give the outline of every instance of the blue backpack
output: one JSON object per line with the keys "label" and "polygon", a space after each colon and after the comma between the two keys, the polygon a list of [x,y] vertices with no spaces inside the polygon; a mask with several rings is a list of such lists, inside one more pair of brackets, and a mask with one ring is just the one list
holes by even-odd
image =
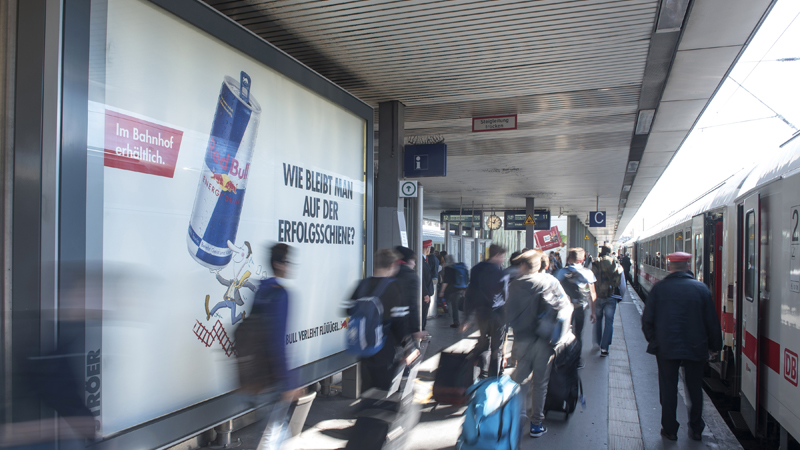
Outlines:
{"label": "blue backpack", "polygon": [[452,266],[455,271],[455,287],[459,289],[467,289],[469,282],[469,271],[467,267],[463,262],[460,262]]}
{"label": "blue backpack", "polygon": [[519,449],[520,423],[522,400],[519,394],[520,386],[507,376],[488,378],[475,384],[468,389],[467,393],[470,397],[457,448],[464,450],[474,449],[499,450],[515,450]]}
{"label": "blue backpack", "polygon": [[357,291],[358,299],[349,303],[348,311],[351,315],[348,321],[346,337],[348,352],[363,358],[371,357],[381,350],[386,340],[383,319],[384,308],[380,298],[385,289],[394,279],[390,278],[383,278],[379,282],[374,291],[371,295],[365,295],[366,284],[363,280]]}

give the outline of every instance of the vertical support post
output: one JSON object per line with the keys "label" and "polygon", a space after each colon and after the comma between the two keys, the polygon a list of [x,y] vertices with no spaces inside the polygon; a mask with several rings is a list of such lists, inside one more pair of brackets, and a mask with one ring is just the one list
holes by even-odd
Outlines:
{"label": "vertical support post", "polygon": [[[534,248],[534,225],[526,225],[526,247],[530,249]],[[526,213],[533,217],[534,213],[534,198],[526,198]]]}
{"label": "vertical support post", "polygon": [[444,250],[449,253],[447,254],[452,254],[452,251],[450,243],[450,222],[446,220],[445,224],[444,237]]}
{"label": "vertical support post", "polygon": [[[420,281],[423,281],[422,270],[427,270],[427,268],[423,253],[422,243],[423,239],[422,237],[423,209],[424,189],[422,185],[418,185],[418,191],[416,215],[417,219],[414,224],[419,231],[414,242],[410,243],[418,258],[416,270]],[[422,283],[420,283],[417,295],[420,328],[422,325]]]}
{"label": "vertical support post", "polygon": [[342,397],[347,398],[358,399],[361,395],[361,390],[360,363],[342,371]]}
{"label": "vertical support post", "polygon": [[397,211],[403,211],[403,201],[399,194],[399,181],[402,177],[404,130],[404,105],[397,100],[379,103],[378,174],[375,189],[375,201],[377,209],[376,234],[376,249],[385,248],[392,248],[401,244],[400,232],[397,220]]}

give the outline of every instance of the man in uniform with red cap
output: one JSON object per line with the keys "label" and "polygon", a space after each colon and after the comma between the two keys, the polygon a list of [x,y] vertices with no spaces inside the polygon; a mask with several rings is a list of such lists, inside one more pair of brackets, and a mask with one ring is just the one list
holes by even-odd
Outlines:
{"label": "man in uniform with red cap", "polygon": [[683,252],[676,252],[667,256],[667,267],[670,274],[654,285],[648,296],[642,319],[642,328],[648,343],[647,352],[656,355],[658,365],[660,400],[662,408],[662,436],[670,440],[677,440],[678,423],[676,419],[678,374],[682,365],[685,371],[685,384],[690,403],[688,436],[695,440],[700,440],[705,426],[702,416],[703,395],[702,386],[703,371],[710,354],[718,352],[722,347],[721,329],[710,292],[704,284],[696,280],[688,272],[691,255]]}
{"label": "man in uniform with red cap", "polygon": [[432,240],[423,240],[423,260],[425,264],[422,265],[422,293],[423,297],[422,312],[422,330],[424,331],[426,327],[428,311],[434,298],[434,288],[438,275],[439,262],[437,258],[431,255],[432,244]]}

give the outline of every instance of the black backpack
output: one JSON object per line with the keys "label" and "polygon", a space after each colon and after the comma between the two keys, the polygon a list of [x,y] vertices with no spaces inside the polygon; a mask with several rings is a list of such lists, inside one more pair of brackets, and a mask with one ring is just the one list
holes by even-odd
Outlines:
{"label": "black backpack", "polygon": [[234,349],[237,356],[237,362],[239,375],[240,389],[245,393],[254,395],[259,393],[276,382],[274,357],[275,357],[273,348],[270,344],[271,338],[268,331],[276,325],[277,318],[271,312],[269,305],[276,294],[283,290],[282,286],[273,286],[258,290],[251,312],[242,321],[234,332]]}

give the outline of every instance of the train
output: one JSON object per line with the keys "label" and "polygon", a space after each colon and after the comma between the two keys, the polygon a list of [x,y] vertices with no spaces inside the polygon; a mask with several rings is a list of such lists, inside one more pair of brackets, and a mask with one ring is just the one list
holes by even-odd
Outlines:
{"label": "train", "polygon": [[632,260],[632,285],[644,299],[654,284],[668,275],[665,256],[678,250],[691,254],[691,270],[697,279],[707,285],[712,295],[723,333],[724,350],[709,361],[709,370],[716,373],[713,378],[725,389],[720,389],[738,405],[740,416],[754,436],[773,436],[778,424],[784,439],[789,435],[800,442],[800,388],[798,382],[800,343],[800,133],[797,133],[757,166],[734,174],[639,236],[622,245]]}

